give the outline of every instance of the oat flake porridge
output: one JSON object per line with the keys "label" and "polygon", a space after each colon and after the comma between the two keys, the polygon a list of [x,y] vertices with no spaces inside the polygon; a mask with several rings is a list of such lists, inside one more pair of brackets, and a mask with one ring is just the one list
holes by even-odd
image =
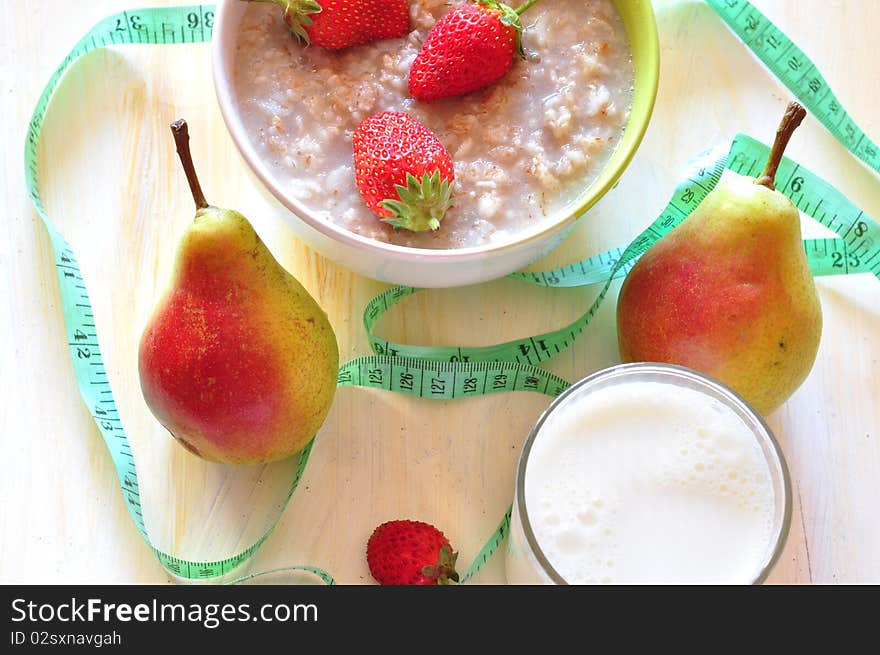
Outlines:
{"label": "oat flake porridge", "polygon": [[[522,230],[573,200],[598,175],[619,141],[629,114],[633,85],[633,69],[624,27],[612,0],[543,0],[523,15],[525,60],[518,58],[505,78],[484,90],[427,104],[414,101],[408,91],[408,70],[431,26],[460,0],[414,0],[410,6],[412,30],[407,36],[336,51],[298,44],[290,35],[276,4],[249,3],[237,42],[234,83],[244,123],[259,153],[271,164],[277,183],[320,217],[367,237],[406,246],[439,249],[469,247],[512,240]],[[367,208],[355,184],[351,136],[362,119],[385,110],[408,112],[434,132],[450,153],[455,165],[455,199],[437,232],[395,231]]]}

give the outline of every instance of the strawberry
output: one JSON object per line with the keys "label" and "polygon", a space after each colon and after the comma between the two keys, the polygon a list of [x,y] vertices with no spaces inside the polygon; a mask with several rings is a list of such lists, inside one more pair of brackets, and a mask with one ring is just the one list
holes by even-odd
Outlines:
{"label": "strawberry", "polygon": [[443,533],[431,525],[423,522],[407,520],[396,520],[384,523],[375,529],[367,544],[367,559],[371,575],[382,585],[421,585],[452,584],[460,580],[454,567],[457,557]]}
{"label": "strawberry", "polygon": [[250,0],[264,2],[274,2],[282,7],[284,20],[293,35],[307,44],[312,43],[323,48],[338,49],[359,45],[375,40],[401,37],[410,30],[408,0]]}
{"label": "strawberry", "polygon": [[400,112],[384,112],[362,120],[352,137],[356,182],[361,194],[370,209],[393,227],[417,231],[436,230],[451,202],[454,179],[453,163],[446,149],[431,131],[408,114]]}
{"label": "strawberry", "polygon": [[495,0],[475,0],[459,6],[442,17],[430,31],[410,70],[409,89],[412,96],[419,101],[430,102],[446,97],[465,94],[487,86],[502,78],[512,66],[515,55],[524,56],[521,40],[522,27],[520,14],[539,0],[528,0],[516,10]]}

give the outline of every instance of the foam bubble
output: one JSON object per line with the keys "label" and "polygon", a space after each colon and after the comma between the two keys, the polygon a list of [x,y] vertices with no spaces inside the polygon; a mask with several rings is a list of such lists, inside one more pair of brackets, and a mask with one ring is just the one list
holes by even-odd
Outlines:
{"label": "foam bubble", "polygon": [[556,534],[556,544],[560,551],[564,553],[579,553],[585,546],[587,542],[582,534],[579,530],[572,528],[568,528],[560,531]]}
{"label": "foam bubble", "polygon": [[591,527],[596,525],[599,521],[599,518],[595,512],[591,510],[586,510],[578,513],[577,517],[582,525]]}

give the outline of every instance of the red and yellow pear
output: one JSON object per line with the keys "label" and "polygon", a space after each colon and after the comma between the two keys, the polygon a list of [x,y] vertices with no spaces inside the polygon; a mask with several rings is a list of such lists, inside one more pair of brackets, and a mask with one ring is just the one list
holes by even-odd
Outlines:
{"label": "red and yellow pear", "polygon": [[643,255],[623,282],[617,308],[619,350],[623,362],[644,361],[683,365],[715,378],[734,389],[762,414],[770,413],[788,399],[807,377],[816,357],[822,329],[821,306],[803,248],[798,210],[786,196],[774,188],[774,178],[789,138],[806,113],[798,103],[791,103],[781,124],[764,173],[755,180],[728,170],[696,210]]}
{"label": "red and yellow pear", "polygon": [[232,464],[257,464],[288,458],[302,449],[321,427],[335,394],[338,357],[336,337],[325,313],[303,286],[277,262],[247,219],[238,212],[209,205],[204,198],[190,156],[186,122],[171,123],[177,147],[197,208],[196,215],[179,242],[172,278],[143,332],[139,349],[139,377],[145,401],[154,415],[186,449],[205,459]]}

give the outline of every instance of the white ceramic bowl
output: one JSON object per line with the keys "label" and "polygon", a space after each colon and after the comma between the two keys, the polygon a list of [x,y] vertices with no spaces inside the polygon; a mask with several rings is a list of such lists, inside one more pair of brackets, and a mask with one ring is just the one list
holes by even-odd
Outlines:
{"label": "white ceramic bowl", "polygon": [[233,83],[233,65],[237,34],[247,3],[242,0],[218,0],[212,42],[212,64],[216,92],[220,108],[228,129],[245,162],[278,203],[279,213],[301,239],[323,255],[357,273],[386,282],[422,287],[450,287],[477,283],[500,277],[519,269],[545,254],[560,243],[573,226],[575,220],[597,201],[617,180],[634,154],[648,124],[657,88],[659,53],[655,21],[649,0],[615,0],[624,22],[630,40],[635,71],[633,108],[623,136],[617,149],[595,182],[585,189],[570,207],[522,232],[516,241],[462,249],[432,250],[398,246],[363,237],[333,223],[315,217],[301,202],[285,193],[275,180],[268,162],[261,157],[249,138],[240,114]]}

